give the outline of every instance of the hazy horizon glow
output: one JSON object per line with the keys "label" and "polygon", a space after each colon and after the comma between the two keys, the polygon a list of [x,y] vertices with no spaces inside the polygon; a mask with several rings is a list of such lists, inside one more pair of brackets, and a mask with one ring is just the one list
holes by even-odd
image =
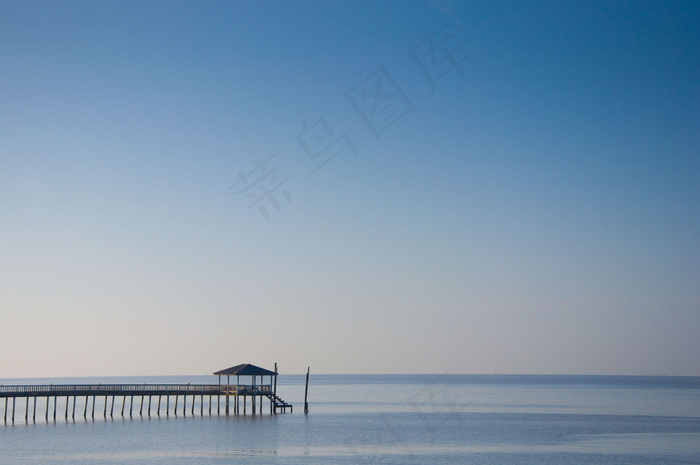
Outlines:
{"label": "hazy horizon glow", "polygon": [[454,1],[316,2],[24,2],[0,1],[0,378],[34,377],[204,374],[240,363],[279,367],[283,373],[357,373],[459,373],[700,375],[700,39],[698,2],[460,2]]}

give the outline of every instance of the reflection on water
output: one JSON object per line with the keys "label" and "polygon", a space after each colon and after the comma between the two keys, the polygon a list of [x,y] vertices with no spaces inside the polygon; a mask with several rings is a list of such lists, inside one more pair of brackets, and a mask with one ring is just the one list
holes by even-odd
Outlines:
{"label": "reflection on water", "polygon": [[[209,412],[206,397],[203,414],[197,397],[193,417],[189,401],[187,415],[138,414],[140,404],[135,404],[133,417],[116,415],[120,408],[118,399],[114,418],[103,419],[104,399],[97,399],[94,418],[83,419],[84,399],[78,399],[75,420],[64,420],[65,405],[59,404],[58,421],[44,421],[45,406],[39,400],[36,422],[24,419],[26,403],[18,401],[16,423],[0,424],[0,456],[3,464],[44,463],[51,465],[78,463],[156,463],[211,464],[215,463],[342,464],[428,464],[432,465],[475,464],[644,464],[700,463],[700,388],[638,383],[597,383],[585,378],[582,383],[558,382],[549,377],[540,385],[500,377],[489,384],[462,377],[429,376],[391,377],[351,377],[316,377],[311,391],[312,413],[228,417]],[[303,385],[294,381],[278,387],[294,403],[303,401]]]}

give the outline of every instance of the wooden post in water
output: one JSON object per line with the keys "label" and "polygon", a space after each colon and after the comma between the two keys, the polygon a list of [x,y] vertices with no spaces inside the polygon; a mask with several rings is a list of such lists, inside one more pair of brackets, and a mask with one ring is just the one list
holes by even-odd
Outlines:
{"label": "wooden post in water", "polygon": [[277,408],[276,410],[277,394],[277,385],[278,369],[277,362],[275,362],[275,366],[274,385],[273,395],[275,407],[273,407],[273,411],[276,415]]}
{"label": "wooden post in water", "polygon": [[307,371],[305,389],[304,411],[305,415],[309,413],[308,404],[307,397],[308,399],[308,387],[309,381],[310,367],[307,367]]}

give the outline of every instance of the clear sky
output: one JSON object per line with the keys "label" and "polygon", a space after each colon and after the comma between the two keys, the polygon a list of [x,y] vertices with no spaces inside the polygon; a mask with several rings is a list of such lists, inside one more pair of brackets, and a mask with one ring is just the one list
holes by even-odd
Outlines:
{"label": "clear sky", "polygon": [[0,1],[0,377],[204,374],[245,361],[298,374],[309,365],[317,373],[491,373],[700,375],[700,3],[696,1],[531,1],[227,1]]}

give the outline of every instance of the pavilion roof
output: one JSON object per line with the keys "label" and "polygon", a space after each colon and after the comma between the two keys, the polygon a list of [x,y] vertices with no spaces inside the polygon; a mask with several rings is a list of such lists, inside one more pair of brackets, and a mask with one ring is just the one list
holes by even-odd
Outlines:
{"label": "pavilion roof", "polygon": [[277,375],[277,373],[251,364],[240,364],[214,373],[214,375],[227,375],[250,376],[272,376]]}

